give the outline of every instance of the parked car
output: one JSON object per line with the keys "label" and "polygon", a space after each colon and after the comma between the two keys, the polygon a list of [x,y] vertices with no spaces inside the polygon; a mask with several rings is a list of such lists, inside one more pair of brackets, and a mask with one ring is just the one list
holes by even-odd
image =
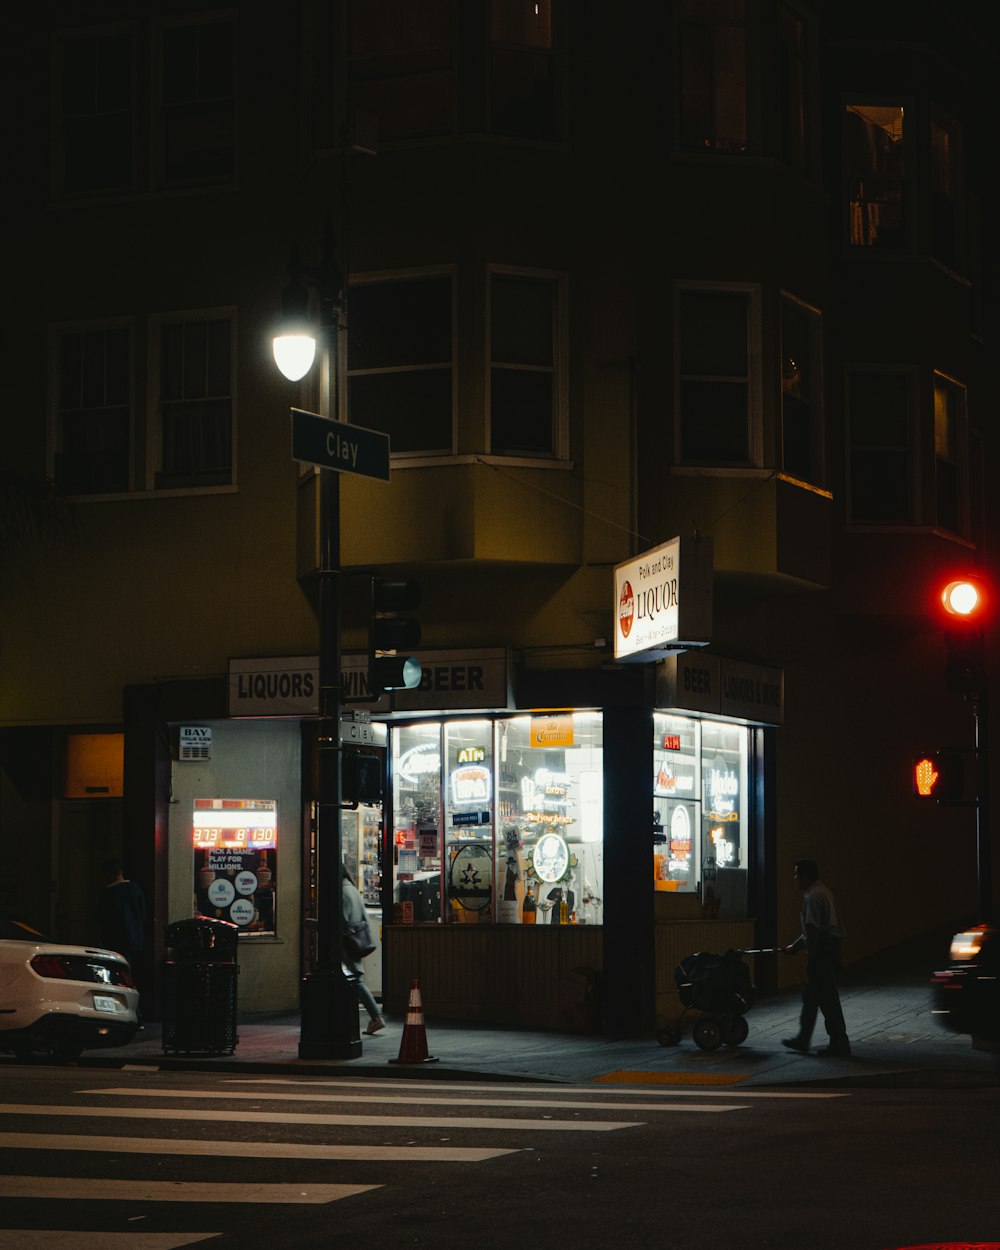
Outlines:
{"label": "parked car", "polygon": [[954,935],[951,943],[948,969],[935,972],[932,978],[933,1012],[945,1027],[955,1032],[972,1034],[992,1042],[1000,1042],[1000,931],[988,924],[982,924]]}
{"label": "parked car", "polygon": [[62,1060],[77,1059],[84,1049],[128,1044],[138,1029],[138,996],[126,958],[113,951],[54,942],[20,920],[0,917],[0,1050],[11,1051],[23,1060],[33,1055],[45,1055]]}

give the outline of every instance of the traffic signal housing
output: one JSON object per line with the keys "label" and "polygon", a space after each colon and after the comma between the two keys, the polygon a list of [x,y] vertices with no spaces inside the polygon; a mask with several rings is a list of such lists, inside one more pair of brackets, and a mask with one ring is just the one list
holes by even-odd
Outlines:
{"label": "traffic signal housing", "polygon": [[985,692],[986,676],[983,627],[987,609],[987,599],[983,582],[974,576],[950,580],[941,591],[941,602],[944,613],[943,629],[947,649],[946,682],[949,688],[968,697],[977,697]]}
{"label": "traffic signal housing", "polygon": [[959,801],[964,797],[964,765],[962,755],[955,751],[940,750],[926,753],[912,759],[911,776],[914,795],[921,799],[930,799],[938,802]]}
{"label": "traffic signal housing", "polygon": [[368,632],[368,686],[373,696],[395,689],[412,689],[420,684],[422,673],[420,661],[408,651],[419,644],[421,636],[420,624],[415,618],[400,614],[415,611],[421,604],[420,584],[411,580],[396,581],[372,576],[370,580],[371,595]]}

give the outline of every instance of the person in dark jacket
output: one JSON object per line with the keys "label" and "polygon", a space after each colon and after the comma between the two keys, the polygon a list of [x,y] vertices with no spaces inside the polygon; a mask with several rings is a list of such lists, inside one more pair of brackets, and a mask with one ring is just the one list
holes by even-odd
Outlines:
{"label": "person in dark jacket", "polygon": [[[369,1016],[369,1023],[365,1030],[366,1035],[372,1035],[385,1028],[385,1021],[380,1012],[376,1001],[364,980],[363,960],[348,950],[346,943],[342,941],[342,962],[353,974],[356,979],[358,997]],[[343,866],[342,873],[343,920],[345,926],[368,921],[362,898],[347,868]]]}
{"label": "person in dark jacket", "polygon": [[146,912],[145,900],[139,884],[124,877],[121,862],[110,860],[104,863],[106,883],[98,904],[97,918],[100,943],[105,947],[124,955],[135,974],[137,964],[141,958],[144,947]]}

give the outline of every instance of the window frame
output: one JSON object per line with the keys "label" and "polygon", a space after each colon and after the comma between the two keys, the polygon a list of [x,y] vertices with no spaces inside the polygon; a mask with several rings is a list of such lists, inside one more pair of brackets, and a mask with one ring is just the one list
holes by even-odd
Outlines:
{"label": "window frame", "polygon": [[[154,23],[151,53],[151,83],[150,152],[152,185],[159,190],[167,190],[230,185],[235,182],[238,164],[240,110],[239,105],[239,26],[235,9],[220,9],[193,14],[185,14],[159,19]],[[227,24],[232,33],[232,88],[230,98],[232,134],[231,171],[201,176],[170,176],[167,171],[166,147],[168,107],[164,99],[164,46],[166,31]]]}
{"label": "window frame", "polygon": [[699,146],[687,141],[684,136],[684,115],[685,81],[683,70],[682,27],[689,25],[700,25],[713,30],[722,24],[707,19],[696,24],[682,17],[679,4],[673,5],[672,30],[674,45],[674,148],[677,153],[689,156],[706,156],[714,159],[725,158],[744,159],[757,153],[756,94],[752,87],[755,80],[754,68],[757,31],[751,15],[752,0],[743,0],[743,16],[741,25],[743,33],[743,124],[745,133],[743,147],[717,147],[717,94],[713,88],[717,78],[714,53],[711,73],[713,86],[711,103],[713,139],[711,144]]}
{"label": "window frame", "polygon": [[[968,401],[968,387],[945,372],[937,369],[931,373],[931,409],[933,464],[933,490],[928,491],[928,498],[933,501],[933,524],[935,529],[962,539],[969,538],[971,524],[970,481]],[[952,455],[942,455],[938,447],[937,398],[939,382],[945,390],[961,398],[961,410],[954,414],[949,413],[949,422],[954,440]],[[945,523],[942,519],[941,494],[942,464],[950,465],[955,475],[955,505],[957,516],[957,528]]]}
{"label": "window frame", "polygon": [[[673,282],[674,440],[674,465],[683,471],[744,472],[763,468],[763,396],[762,375],[763,353],[762,346],[761,285],[756,283],[685,280]],[[744,294],[747,298],[747,373],[744,379],[747,390],[747,463],[736,463],[731,461],[703,462],[688,461],[682,456],[684,424],[682,397],[684,381],[688,379],[720,380],[731,376],[719,374],[685,374],[682,370],[682,299],[685,292],[702,292],[712,294]]]}
{"label": "window frame", "polygon": [[[483,358],[484,362],[484,380],[485,426],[484,455],[506,464],[515,462],[545,466],[568,461],[570,454],[568,407],[568,275],[562,271],[490,263],[486,270],[486,279]],[[553,337],[551,370],[542,366],[518,365],[511,362],[493,362],[492,353],[493,275],[551,282],[553,287]],[[529,452],[496,452],[492,450],[492,379],[494,366],[498,368],[520,369],[531,372],[552,372],[552,454]]]}
{"label": "window frame", "polygon": [[[141,185],[142,172],[139,166],[139,151],[138,136],[143,102],[139,88],[138,61],[139,55],[138,24],[128,20],[87,27],[67,28],[53,32],[49,55],[51,108],[49,158],[50,185],[53,197],[60,200],[75,201],[135,194]],[[67,122],[65,86],[66,50],[72,44],[93,43],[126,34],[130,41],[129,60],[130,100],[129,148],[131,177],[128,183],[88,189],[76,189],[68,185],[67,165],[70,146],[67,140]]]}
{"label": "window frame", "polygon": [[57,481],[56,460],[61,453],[62,433],[61,379],[62,375],[63,341],[67,335],[122,329],[128,336],[127,397],[128,409],[127,484],[122,490],[85,492],[71,492],[70,497],[81,501],[119,499],[135,493],[136,479],[137,398],[136,381],[137,338],[135,319],[130,317],[111,317],[99,319],[52,323],[49,328],[48,358],[52,365],[49,377],[47,448],[47,477]]}
{"label": "window frame", "polygon": [[[968,268],[967,259],[968,232],[966,219],[967,185],[965,158],[965,129],[957,118],[932,104],[927,125],[927,232],[927,251],[932,261],[953,273],[965,274]],[[935,127],[950,135],[953,151],[949,164],[954,186],[953,192],[944,198],[952,205],[953,215],[951,245],[953,254],[949,259],[939,254],[937,239],[940,212],[935,184],[934,131]]]}
{"label": "window frame", "polygon": [[[821,310],[783,289],[779,301],[779,394],[777,460],[782,474],[811,486],[825,489],[828,473],[826,447],[826,426],[823,341],[824,337],[823,315]],[[784,370],[785,359],[784,340],[784,319],[786,307],[808,323],[811,380],[809,397],[811,450],[817,470],[814,477],[803,478],[800,474],[790,472],[786,464],[786,428]]]}
{"label": "window frame", "polygon": [[[457,454],[459,435],[458,422],[459,370],[458,313],[458,270],[455,264],[357,272],[350,275],[348,281],[346,332],[342,336],[341,365],[348,419],[350,415],[349,393],[352,377],[443,369],[449,362],[451,373],[451,446],[446,449],[394,451],[390,445],[390,457],[392,464],[423,460],[434,463],[453,457]],[[349,368],[350,304],[350,289],[357,286],[396,283],[436,277],[449,277],[451,288],[451,360],[411,366],[383,366],[375,368],[353,369]]]}
{"label": "window frame", "polygon": [[[841,110],[843,245],[850,257],[871,256],[882,258],[912,255],[915,250],[916,192],[915,128],[918,124],[919,115],[914,100],[906,94],[888,96],[863,92],[855,92],[841,96]],[[901,216],[900,241],[897,246],[880,246],[875,244],[855,243],[851,239],[852,195],[853,182],[847,121],[848,112],[859,108],[899,108],[902,112],[903,125],[902,146],[903,170],[901,181]]]}
{"label": "window frame", "polygon": [[[147,378],[148,400],[148,428],[146,458],[146,490],[158,496],[203,494],[229,491],[237,487],[237,453],[238,411],[237,380],[238,318],[235,305],[151,314],[148,319],[148,373]],[[230,327],[229,379],[230,428],[229,433],[230,466],[227,482],[180,483],[160,485],[158,479],[163,470],[163,450],[164,430],[161,375],[162,359],[162,332],[165,326],[212,322],[228,320]]]}

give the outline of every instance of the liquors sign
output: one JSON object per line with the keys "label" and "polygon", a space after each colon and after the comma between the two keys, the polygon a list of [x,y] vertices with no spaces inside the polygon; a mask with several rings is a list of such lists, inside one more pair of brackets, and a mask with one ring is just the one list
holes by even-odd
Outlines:
{"label": "liquors sign", "polygon": [[616,660],[624,662],[647,662],[680,650],[707,645],[711,640],[712,588],[712,539],[689,540],[675,539],[617,566],[614,573],[614,654]]}

